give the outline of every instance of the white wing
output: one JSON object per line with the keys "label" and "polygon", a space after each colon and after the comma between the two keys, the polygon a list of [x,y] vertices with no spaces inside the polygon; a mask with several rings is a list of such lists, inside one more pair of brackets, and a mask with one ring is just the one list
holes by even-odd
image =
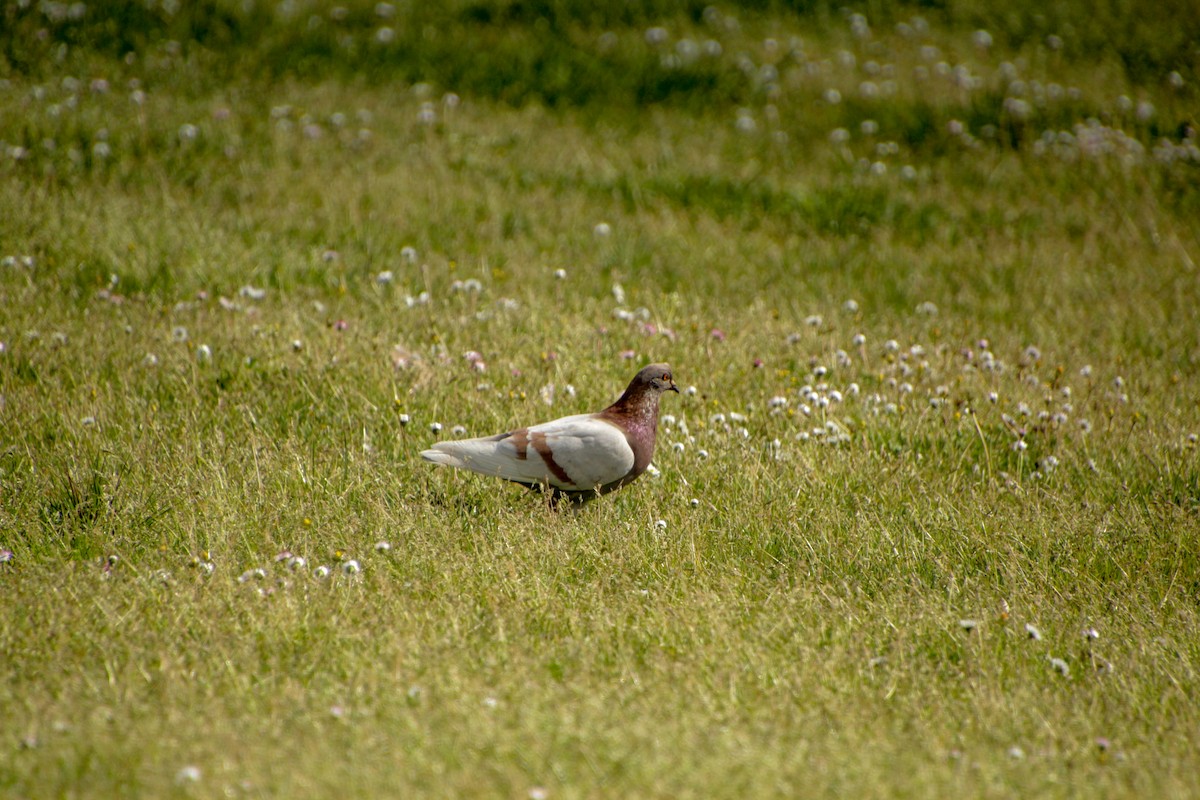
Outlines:
{"label": "white wing", "polygon": [[615,425],[591,414],[571,416],[497,436],[439,443],[420,454],[428,461],[524,483],[543,483],[567,491],[588,490],[619,480],[633,469],[635,458],[623,431]]}

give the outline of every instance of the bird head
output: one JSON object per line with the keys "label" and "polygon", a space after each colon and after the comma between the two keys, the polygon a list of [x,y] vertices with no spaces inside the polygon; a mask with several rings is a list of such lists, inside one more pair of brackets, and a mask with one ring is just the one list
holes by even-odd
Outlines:
{"label": "bird head", "polygon": [[680,392],[674,381],[670,365],[660,363],[648,365],[639,372],[636,382],[648,387],[659,393],[669,391]]}

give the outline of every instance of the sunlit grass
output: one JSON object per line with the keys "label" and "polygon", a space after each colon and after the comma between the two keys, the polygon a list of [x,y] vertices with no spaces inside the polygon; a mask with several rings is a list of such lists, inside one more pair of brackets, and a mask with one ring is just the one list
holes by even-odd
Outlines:
{"label": "sunlit grass", "polygon": [[[310,4],[294,16],[215,3],[172,16],[130,16],[120,38],[53,5],[21,10],[5,39],[0,103],[0,507],[0,667],[9,700],[0,711],[0,789],[18,796],[870,796],[1190,796],[1196,794],[1200,467],[1196,308],[1196,137],[1184,126],[1196,90],[1173,31],[1115,33],[1112,52],[1089,49],[1099,22],[1056,44],[1055,19],[959,7],[920,22],[907,13],[869,22],[837,11],[620,15],[555,6],[561,41],[538,52],[537,21],[488,3],[444,9]],[[664,398],[655,473],[574,513],[556,513],[524,488],[425,466],[415,454],[438,438],[481,435],[606,405],[649,360],[670,361],[683,394]],[[500,72],[468,55],[516,48],[523,59]],[[448,52],[449,32],[466,32],[495,47]],[[408,24],[443,24],[423,51]]]}

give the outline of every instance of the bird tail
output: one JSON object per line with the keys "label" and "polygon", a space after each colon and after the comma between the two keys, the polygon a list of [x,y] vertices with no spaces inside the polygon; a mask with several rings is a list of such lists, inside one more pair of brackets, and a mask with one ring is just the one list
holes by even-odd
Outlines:
{"label": "bird tail", "polygon": [[467,465],[459,455],[435,448],[422,451],[419,455],[425,460],[436,464],[458,468],[467,468]]}

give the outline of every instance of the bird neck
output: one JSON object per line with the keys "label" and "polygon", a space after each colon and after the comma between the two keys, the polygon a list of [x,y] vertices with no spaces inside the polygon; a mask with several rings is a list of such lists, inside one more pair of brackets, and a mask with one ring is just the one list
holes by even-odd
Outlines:
{"label": "bird neck", "polygon": [[659,404],[659,396],[653,392],[637,391],[631,387],[615,402],[605,412],[627,419],[633,422],[648,423],[652,430],[655,427]]}

